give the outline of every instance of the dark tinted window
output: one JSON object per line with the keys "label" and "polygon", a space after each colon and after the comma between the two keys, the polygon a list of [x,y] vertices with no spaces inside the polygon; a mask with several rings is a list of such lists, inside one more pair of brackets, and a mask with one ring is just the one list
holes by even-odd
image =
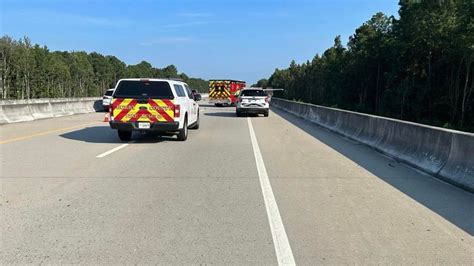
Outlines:
{"label": "dark tinted window", "polygon": [[110,90],[106,91],[104,95],[107,96],[112,96],[113,92],[112,90],[108,91]]}
{"label": "dark tinted window", "polygon": [[146,80],[134,81],[126,80],[120,82],[117,87],[115,92],[114,97],[119,98],[150,98],[169,99],[173,99],[174,97],[168,82],[160,81],[150,81]]}
{"label": "dark tinted window", "polygon": [[261,90],[245,90],[241,91],[241,96],[268,96],[265,91]]}

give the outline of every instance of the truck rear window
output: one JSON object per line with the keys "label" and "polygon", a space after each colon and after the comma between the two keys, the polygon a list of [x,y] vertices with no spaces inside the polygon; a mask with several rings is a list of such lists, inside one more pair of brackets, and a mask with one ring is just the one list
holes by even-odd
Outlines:
{"label": "truck rear window", "polygon": [[241,92],[241,96],[260,96],[264,97],[268,96],[266,92],[262,90],[244,90]]}
{"label": "truck rear window", "polygon": [[115,91],[114,98],[147,98],[170,99],[174,99],[174,97],[170,86],[168,82],[162,81],[156,81],[140,80],[134,81],[128,80],[124,80],[119,83]]}
{"label": "truck rear window", "polygon": [[104,95],[107,96],[112,96],[112,95],[114,91],[113,90],[110,90],[106,91]]}

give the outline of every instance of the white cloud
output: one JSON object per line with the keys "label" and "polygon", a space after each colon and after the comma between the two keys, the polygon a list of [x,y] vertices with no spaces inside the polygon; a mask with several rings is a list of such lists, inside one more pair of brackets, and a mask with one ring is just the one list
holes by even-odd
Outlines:
{"label": "white cloud", "polygon": [[164,38],[155,39],[147,42],[143,42],[139,44],[142,46],[152,46],[162,44],[170,44],[185,43],[193,41],[193,39],[186,37],[162,37]]}
{"label": "white cloud", "polygon": [[178,13],[178,16],[186,17],[201,18],[210,17],[213,15],[209,13],[193,12],[184,12],[182,13]]}
{"label": "white cloud", "polygon": [[194,22],[189,22],[173,24],[170,24],[162,26],[162,28],[168,29],[175,28],[180,28],[194,26],[203,25],[212,23],[213,22],[205,21],[192,21]]}
{"label": "white cloud", "polygon": [[52,23],[66,25],[86,26],[109,27],[125,27],[130,26],[134,23],[132,20],[101,17],[97,17],[79,14],[56,12],[45,10],[20,10],[15,12],[11,15],[22,17],[27,17],[30,22],[44,24],[48,24]]}

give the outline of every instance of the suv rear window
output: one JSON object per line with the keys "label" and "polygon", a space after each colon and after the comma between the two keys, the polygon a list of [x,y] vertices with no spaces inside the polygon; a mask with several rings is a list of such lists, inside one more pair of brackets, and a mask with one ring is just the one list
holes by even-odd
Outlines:
{"label": "suv rear window", "polygon": [[261,90],[243,90],[241,94],[241,96],[264,96],[264,97],[268,96],[265,91]]}
{"label": "suv rear window", "polygon": [[168,82],[162,81],[157,81],[139,80],[135,81],[125,80],[119,83],[115,91],[114,98],[147,98],[170,99],[174,99],[174,97],[170,86]]}

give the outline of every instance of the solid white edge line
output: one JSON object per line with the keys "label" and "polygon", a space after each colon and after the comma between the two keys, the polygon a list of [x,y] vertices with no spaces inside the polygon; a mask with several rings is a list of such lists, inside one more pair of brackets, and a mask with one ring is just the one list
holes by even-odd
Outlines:
{"label": "solid white edge line", "polygon": [[247,119],[253,149],[258,172],[261,187],[266,209],[272,235],[273,241],[278,263],[280,265],[296,265],[292,251],[280,214],[272,189],[265,166],[251,121],[250,116]]}
{"label": "solid white edge line", "polygon": [[129,144],[134,142],[133,140],[132,142],[126,143],[112,149],[108,151],[96,156],[96,158],[102,158],[112,153],[122,149],[129,145]]}

